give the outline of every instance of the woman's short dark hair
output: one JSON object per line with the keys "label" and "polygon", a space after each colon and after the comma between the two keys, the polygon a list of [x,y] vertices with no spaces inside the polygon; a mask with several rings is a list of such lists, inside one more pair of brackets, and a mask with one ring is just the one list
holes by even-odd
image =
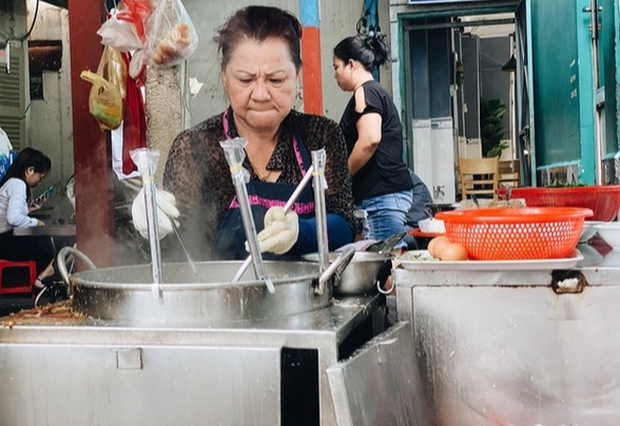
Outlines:
{"label": "woman's short dark hair", "polygon": [[364,36],[360,35],[348,37],[339,42],[334,49],[334,56],[346,63],[350,60],[354,60],[360,62],[367,71],[371,71],[376,67],[383,65],[388,59],[388,49],[387,42],[384,35],[380,33],[374,33]]}
{"label": "woman's short dark hair", "polygon": [[0,182],[0,187],[11,178],[18,178],[25,181],[26,172],[28,168],[33,167],[34,171],[38,173],[46,173],[50,171],[52,164],[50,158],[41,151],[28,147],[21,150],[10,166],[5,175]]}
{"label": "woman's short dark hair", "polygon": [[221,65],[223,70],[230,60],[232,52],[240,42],[247,39],[261,42],[269,38],[280,38],[288,44],[292,59],[298,71],[302,66],[300,41],[302,34],[302,27],[298,19],[291,13],[275,7],[261,6],[249,6],[239,10],[230,17],[224,25],[220,27],[214,40],[218,43],[218,51],[221,55]]}

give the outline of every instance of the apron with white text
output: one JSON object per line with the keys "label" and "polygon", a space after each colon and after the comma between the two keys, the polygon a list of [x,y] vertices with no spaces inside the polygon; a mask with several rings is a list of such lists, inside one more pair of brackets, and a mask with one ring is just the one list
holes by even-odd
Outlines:
{"label": "apron with white text", "polygon": [[[283,183],[262,181],[254,178],[246,184],[251,209],[257,232],[261,231],[264,227],[264,216],[269,208],[275,206],[284,206],[298,185]],[[244,247],[247,239],[237,198],[234,197],[218,229],[216,236],[216,246],[220,255],[227,259],[245,259],[249,254]],[[314,199],[312,189],[307,185],[291,208],[301,218],[314,217]],[[293,147],[300,170],[303,178],[311,164],[310,157],[296,128],[293,138]],[[223,122],[224,132],[227,138],[231,138],[227,113],[231,110],[227,109],[223,115]],[[287,256],[280,256],[269,253],[263,253],[264,259],[283,259]]]}

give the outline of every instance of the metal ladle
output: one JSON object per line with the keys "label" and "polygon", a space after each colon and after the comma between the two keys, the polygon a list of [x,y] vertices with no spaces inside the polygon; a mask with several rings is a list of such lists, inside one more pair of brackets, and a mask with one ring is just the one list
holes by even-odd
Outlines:
{"label": "metal ladle", "polygon": [[151,289],[152,297],[156,299],[161,296],[159,286],[161,282],[163,274],[161,251],[158,228],[156,194],[157,189],[154,182],[154,176],[156,168],[160,155],[159,151],[153,150],[146,148],[138,148],[129,152],[141,175],[144,193],[146,214],[148,230],[151,259],[152,284]]}
{"label": "metal ladle", "polygon": [[256,228],[251,210],[246,184],[249,179],[249,174],[247,170],[243,168],[242,164],[246,154],[244,149],[247,144],[247,140],[242,138],[235,138],[220,142],[230,167],[231,174],[235,188],[246,236],[251,255],[254,272],[257,279],[264,281],[270,293],[275,293],[275,288],[271,279],[268,275],[263,261],[257,236]]}
{"label": "metal ladle", "polygon": [[329,257],[328,238],[326,216],[325,191],[327,188],[327,183],[325,179],[324,172],[326,161],[326,153],[325,149],[311,151],[313,165],[315,170],[313,174],[313,184],[316,222],[317,230],[317,242],[319,259],[319,263],[323,272],[329,266]]}

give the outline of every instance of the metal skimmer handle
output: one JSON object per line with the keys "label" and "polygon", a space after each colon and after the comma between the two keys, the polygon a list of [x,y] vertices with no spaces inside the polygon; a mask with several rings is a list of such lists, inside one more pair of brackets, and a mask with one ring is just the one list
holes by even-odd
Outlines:
{"label": "metal skimmer handle", "polygon": [[221,141],[220,144],[224,150],[226,158],[229,164],[239,206],[246,235],[252,258],[253,267],[256,278],[264,281],[270,293],[275,293],[275,287],[265,268],[260,250],[254,221],[251,210],[246,184],[249,179],[249,172],[243,168],[242,163],[245,157],[245,153],[244,148],[247,144],[247,140],[242,138],[235,138],[224,141]]}
{"label": "metal skimmer handle", "polygon": [[[319,265],[321,274],[329,268],[329,252],[327,226],[325,195],[325,190],[327,186],[326,180],[324,175],[326,160],[326,154],[325,149],[317,150],[311,152],[312,158],[312,163],[314,167],[313,182],[315,208],[315,212],[317,231],[317,238]],[[325,280],[320,280],[319,284],[318,293],[322,294],[324,290]]]}
{"label": "metal skimmer handle", "polygon": [[162,279],[163,273],[162,261],[158,225],[156,195],[157,189],[154,182],[154,177],[155,171],[160,155],[158,151],[152,150],[145,147],[130,151],[131,157],[142,176],[142,182],[144,193],[151,258],[151,264],[152,278],[153,282],[151,287],[152,297],[156,299],[160,297],[159,285]]}
{"label": "metal skimmer handle", "polygon": [[314,168],[313,179],[314,198],[315,206],[315,212],[317,228],[317,237],[319,260],[321,271],[327,269],[329,262],[328,236],[327,232],[326,217],[325,192],[327,186],[324,175],[325,163],[325,149],[312,151],[312,160]]}

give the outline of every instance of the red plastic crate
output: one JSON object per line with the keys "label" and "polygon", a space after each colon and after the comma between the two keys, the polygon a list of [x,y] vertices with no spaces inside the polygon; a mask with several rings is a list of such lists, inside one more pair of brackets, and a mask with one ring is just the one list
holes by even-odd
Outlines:
{"label": "red plastic crate", "polygon": [[[589,220],[598,221],[612,221],[616,219],[620,208],[620,185],[596,185],[592,186],[568,187],[549,188],[527,187],[521,187],[513,188],[511,192],[511,198],[520,198],[524,199],[527,207],[578,207],[591,209],[594,214]],[[501,189],[497,191],[501,199],[505,199],[506,195],[506,189]]]}
{"label": "red plastic crate", "polygon": [[34,282],[36,279],[36,263],[33,261],[18,261],[0,260],[0,295],[5,294],[9,294],[32,293]]}

